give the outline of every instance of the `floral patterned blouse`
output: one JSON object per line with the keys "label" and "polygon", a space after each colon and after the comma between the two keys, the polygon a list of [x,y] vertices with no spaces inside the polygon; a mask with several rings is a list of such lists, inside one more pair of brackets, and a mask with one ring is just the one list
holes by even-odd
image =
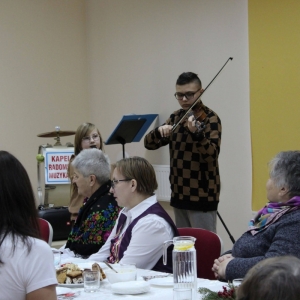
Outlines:
{"label": "floral patterned blouse", "polygon": [[83,257],[87,257],[94,253],[98,252],[109,236],[114,226],[121,208],[118,205],[112,194],[109,193],[110,185],[110,180],[107,183],[102,185],[90,198],[86,198],[82,206],[79,211],[79,213],[75,223],[67,239],[66,247],[73,251],[74,253]]}

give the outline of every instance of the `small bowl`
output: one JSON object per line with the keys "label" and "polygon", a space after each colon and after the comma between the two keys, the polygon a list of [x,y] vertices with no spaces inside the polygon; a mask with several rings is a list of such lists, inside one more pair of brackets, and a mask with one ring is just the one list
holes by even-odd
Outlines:
{"label": "small bowl", "polygon": [[135,265],[112,265],[113,267],[118,273],[117,273],[110,269],[105,269],[105,273],[108,280],[110,284],[121,282],[131,281],[135,281],[137,276],[137,273]]}

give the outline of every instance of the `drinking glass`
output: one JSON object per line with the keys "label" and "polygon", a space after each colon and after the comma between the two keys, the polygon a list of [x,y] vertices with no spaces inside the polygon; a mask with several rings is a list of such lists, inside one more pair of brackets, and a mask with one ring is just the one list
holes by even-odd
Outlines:
{"label": "drinking glass", "polygon": [[244,278],[236,278],[238,279],[233,279],[233,282],[232,280],[233,285],[237,287],[238,286],[242,283],[243,279]]}
{"label": "drinking glass", "polygon": [[59,250],[52,250],[54,261],[54,265],[55,267],[59,267],[61,262],[61,254]]}
{"label": "drinking glass", "polygon": [[100,287],[100,272],[98,271],[86,270],[83,272],[84,286],[84,291],[88,293],[92,293],[97,291]]}
{"label": "drinking glass", "polygon": [[193,289],[191,288],[174,288],[173,291],[173,300],[192,300],[193,294]]}

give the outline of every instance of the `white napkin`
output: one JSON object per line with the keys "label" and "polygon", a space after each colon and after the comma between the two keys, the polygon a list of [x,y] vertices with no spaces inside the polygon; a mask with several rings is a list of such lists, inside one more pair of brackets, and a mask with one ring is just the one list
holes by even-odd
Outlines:
{"label": "white napkin", "polygon": [[127,282],[120,282],[112,284],[111,285],[111,289],[113,293],[120,294],[128,295],[132,294],[137,294],[149,292],[150,288],[150,286],[148,282],[142,281],[129,281]]}
{"label": "white napkin", "polygon": [[72,289],[68,288],[62,287],[57,286],[56,289],[56,294],[59,295],[64,295],[68,293],[73,293]]}

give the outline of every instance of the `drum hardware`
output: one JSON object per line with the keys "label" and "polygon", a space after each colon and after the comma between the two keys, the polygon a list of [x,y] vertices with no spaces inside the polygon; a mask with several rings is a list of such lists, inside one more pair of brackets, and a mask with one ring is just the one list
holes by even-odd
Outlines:
{"label": "drum hardware", "polygon": [[56,141],[56,142],[53,146],[49,143],[41,145],[38,149],[38,153],[36,157],[37,163],[37,181],[38,179],[37,193],[40,206],[41,205],[48,205],[48,196],[49,190],[55,189],[56,187],[57,186],[47,185],[42,185],[41,176],[41,172],[40,168],[43,164],[44,166],[44,161],[45,157],[44,156],[45,152],[47,152],[46,148],[53,148],[53,150],[58,149],[70,148],[74,147],[72,143],[71,142],[67,142],[65,146],[62,146],[61,142],[60,141],[60,137],[73,135],[77,132],[73,131],[64,131],[60,130],[60,126],[56,126],[55,131],[38,134],[37,137],[53,137]]}
{"label": "drum hardware", "polygon": [[45,198],[44,203],[48,204],[49,206],[49,203],[48,198],[49,200],[48,190],[51,190],[56,188],[56,186],[52,185],[45,185]]}
{"label": "drum hardware", "polygon": [[[73,135],[77,132],[73,131],[62,131],[60,130],[60,126],[56,126],[55,129],[55,131],[43,133],[37,135],[37,137],[54,137],[54,138],[56,141],[57,142],[53,145],[56,146],[61,146],[60,139],[60,137],[65,136]],[[70,147],[72,146],[67,146]]]}
{"label": "drum hardware", "polygon": [[44,148],[52,148],[53,146],[52,145],[47,143],[47,144],[40,145]]}

